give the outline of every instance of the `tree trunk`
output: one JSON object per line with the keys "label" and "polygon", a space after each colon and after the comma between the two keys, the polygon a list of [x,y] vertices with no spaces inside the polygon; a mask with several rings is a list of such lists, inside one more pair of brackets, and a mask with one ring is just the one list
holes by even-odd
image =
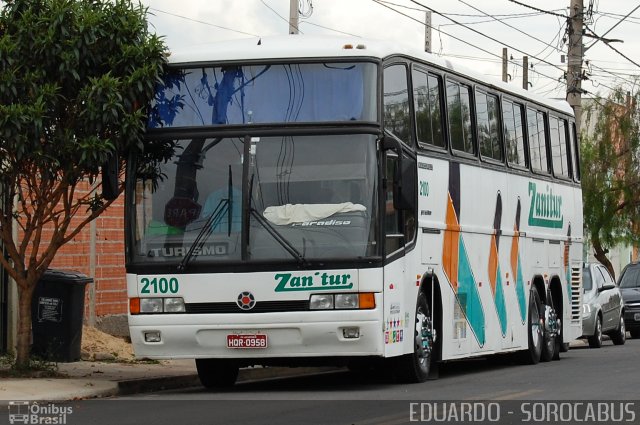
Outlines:
{"label": "tree trunk", "polygon": [[16,368],[24,368],[28,367],[30,356],[31,335],[32,328],[31,313],[32,297],[35,289],[35,285],[30,285],[26,283],[18,286],[18,323],[17,336],[16,359]]}
{"label": "tree trunk", "polygon": [[607,256],[608,251],[604,250],[598,237],[593,237],[592,243],[594,250],[594,256],[601,264],[605,266],[615,281],[616,278],[615,272],[611,263]]}

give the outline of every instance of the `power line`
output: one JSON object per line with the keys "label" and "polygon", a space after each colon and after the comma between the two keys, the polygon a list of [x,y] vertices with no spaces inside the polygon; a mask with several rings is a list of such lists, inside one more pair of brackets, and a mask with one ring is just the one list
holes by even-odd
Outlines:
{"label": "power line", "polygon": [[473,32],[497,43],[504,46],[528,56],[536,59],[542,62],[553,66],[563,72],[565,70],[559,67],[558,67],[550,62],[546,61],[515,47],[501,41],[493,37],[487,35],[481,32],[467,26],[461,24],[457,21],[443,14],[432,8],[422,4],[415,0],[410,0],[411,2],[416,4],[428,10],[453,22],[458,24],[463,27]]}
{"label": "power line", "polygon": [[162,10],[150,7],[149,6],[149,10],[154,10],[152,11],[158,12],[183,19],[193,22],[210,26],[221,29],[238,33],[255,37],[261,37],[258,35],[226,27],[199,20],[184,16]]}
{"label": "power line", "polygon": [[304,21],[303,23],[314,26],[332,31],[339,33],[356,37],[361,38],[361,36],[354,34],[331,28],[321,25],[307,21]]}
{"label": "power line", "polygon": [[604,37],[608,34],[620,24],[624,21],[633,13],[639,8],[640,8],[640,4],[623,17],[607,31],[600,37],[594,41],[591,45],[585,48],[584,47],[584,51],[588,50],[590,48],[594,45],[599,41],[602,40],[604,41]]}
{"label": "power line", "polygon": [[509,1],[524,7],[537,11],[542,13],[551,15],[561,17],[566,19],[568,17],[565,15],[558,14],[554,12],[541,9],[525,4],[515,0],[509,0]]}
{"label": "power line", "polygon": [[538,38],[507,23],[498,19],[495,17],[468,3],[463,0],[458,0],[458,1],[471,8],[483,14],[488,17],[490,17],[494,20],[501,23],[506,26],[515,30],[524,35],[541,43],[547,46],[559,51],[557,47],[550,44],[545,41]]}
{"label": "power line", "polygon": [[[477,49],[502,60],[501,56],[495,53],[471,43],[458,37],[444,31],[440,29],[431,26],[431,28],[439,32],[440,33],[450,37],[467,45]],[[426,27],[426,23],[389,6],[384,2],[380,0],[371,0],[374,2],[414,21]],[[557,78],[535,71],[536,73],[552,80],[557,80]],[[564,76],[564,71],[560,68],[556,67],[562,71]],[[435,13],[440,13],[434,11],[431,9]],[[514,48],[514,50],[519,50]],[[552,63],[551,65],[555,67]]]}
{"label": "power line", "polygon": [[[274,13],[281,19],[289,24],[291,24],[288,19],[287,19],[279,14],[277,11],[267,4],[264,0],[260,0],[263,5],[265,6]],[[300,31],[298,27],[294,26],[294,28],[301,34],[305,34],[301,31]]]}

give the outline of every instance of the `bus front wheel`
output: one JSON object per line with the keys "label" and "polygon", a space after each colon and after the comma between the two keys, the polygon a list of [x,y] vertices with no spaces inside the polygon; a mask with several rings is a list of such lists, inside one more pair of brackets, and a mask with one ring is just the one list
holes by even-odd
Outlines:
{"label": "bus front wheel", "polygon": [[421,292],[418,295],[416,307],[415,324],[413,330],[413,352],[402,356],[398,358],[398,373],[401,381],[409,383],[417,383],[427,381],[431,366],[434,341],[434,331],[430,311],[425,293]]}
{"label": "bus front wheel", "polygon": [[199,379],[201,383],[205,388],[210,389],[230,387],[234,385],[237,379],[239,370],[238,365],[230,361],[223,359],[195,359],[196,367]]}

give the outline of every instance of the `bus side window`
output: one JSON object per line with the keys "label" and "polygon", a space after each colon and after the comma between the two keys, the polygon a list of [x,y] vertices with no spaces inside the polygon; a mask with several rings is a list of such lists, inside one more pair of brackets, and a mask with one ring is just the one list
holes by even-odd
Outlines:
{"label": "bus side window", "polygon": [[530,154],[532,169],[538,172],[548,173],[549,171],[547,159],[546,140],[545,122],[543,113],[534,109],[527,108],[527,116],[528,134]]}
{"label": "bus side window", "polygon": [[384,106],[384,125],[386,130],[392,133],[401,140],[410,145],[412,144],[411,117],[409,101],[409,96],[406,66],[402,64],[390,66],[384,69],[384,79],[383,86],[384,94],[383,98]]}
{"label": "bus side window", "polygon": [[476,93],[476,104],[477,132],[481,155],[485,158],[490,158],[501,162],[503,158],[502,151],[502,142],[499,121],[498,97],[479,90]]}
{"label": "bus side window", "polygon": [[551,149],[551,154],[554,173],[556,177],[561,177],[568,178],[569,176],[566,138],[566,126],[565,121],[553,116],[550,116],[549,121]]}
{"label": "bus side window", "polygon": [[475,150],[471,126],[470,92],[468,87],[453,81],[447,81],[447,99],[449,127],[452,148],[455,150],[475,155]]}
{"label": "bus side window", "polygon": [[445,148],[445,141],[442,126],[441,103],[441,83],[440,77],[417,70],[413,70],[412,76],[413,82],[414,106],[416,118],[417,134],[417,139],[418,145],[422,147],[431,146]]}
{"label": "bus side window", "polygon": [[507,100],[503,100],[503,111],[504,133],[507,157],[507,161],[511,165],[522,167],[527,167],[524,139],[524,127],[523,120],[522,105]]}

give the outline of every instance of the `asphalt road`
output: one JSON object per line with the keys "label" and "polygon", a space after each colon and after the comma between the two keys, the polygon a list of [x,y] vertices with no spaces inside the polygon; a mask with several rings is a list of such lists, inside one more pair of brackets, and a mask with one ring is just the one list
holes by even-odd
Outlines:
{"label": "asphalt road", "polygon": [[[199,387],[84,403],[74,413],[74,420],[91,416],[93,424],[206,424],[394,424],[411,423],[425,419],[424,402],[428,409],[426,422],[437,423],[436,412],[455,413],[454,420],[462,411],[452,411],[452,402],[458,403],[456,409],[475,408],[474,416],[456,423],[523,423],[523,412],[529,423],[556,423],[557,416],[549,415],[547,401],[575,401],[566,405],[565,418],[576,419],[580,409],[610,401],[604,420],[616,414],[628,423],[640,423],[640,400],[640,377],[640,340],[629,339],[624,346],[614,346],[608,339],[600,349],[574,348],[561,356],[561,360],[529,366],[505,363],[506,358],[481,359],[447,363],[441,367],[439,379],[411,385],[397,384],[383,377],[357,375],[344,371],[312,376],[243,383],[225,391],[207,391]],[[543,410],[532,413],[523,408],[523,400]],[[581,416],[575,423],[591,423]],[[495,422],[495,408],[499,410],[499,420]],[[594,424],[604,417],[595,417]]]}

